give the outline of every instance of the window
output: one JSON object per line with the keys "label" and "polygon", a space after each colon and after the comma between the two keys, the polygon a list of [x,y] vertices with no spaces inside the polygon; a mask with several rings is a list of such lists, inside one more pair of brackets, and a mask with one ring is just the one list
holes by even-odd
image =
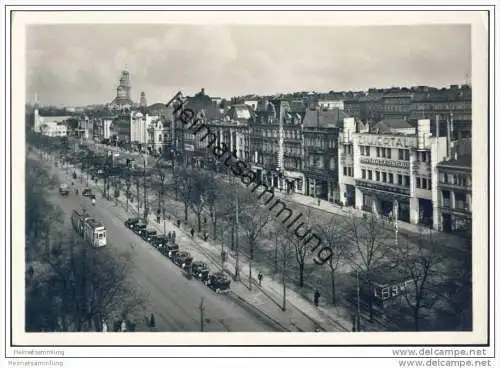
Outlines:
{"label": "window", "polygon": [[344,176],[348,175],[347,174],[347,167],[344,166],[343,171]]}
{"label": "window", "polygon": [[427,179],[423,178],[422,179],[422,189],[427,189]]}
{"label": "window", "polygon": [[365,179],[366,179],[366,170],[364,169],[362,169],[362,178]]}
{"label": "window", "polygon": [[403,185],[403,180],[402,175],[399,175],[398,173],[398,185]]}
{"label": "window", "polygon": [[392,183],[390,184],[394,183],[394,179],[393,181],[394,177],[393,179],[393,174],[391,173],[389,173],[389,183]]}
{"label": "window", "polygon": [[411,186],[410,185],[410,177],[406,175],[403,177],[405,178],[404,185],[407,187]]}
{"label": "window", "polygon": [[380,148],[378,147],[376,147],[376,157],[380,157]]}
{"label": "window", "polygon": [[384,159],[386,157],[385,152],[386,154],[386,149],[385,148],[381,148],[381,155]]}
{"label": "window", "polygon": [[419,177],[417,177],[416,180],[416,186],[417,188],[421,188],[421,181]]}
{"label": "window", "polygon": [[390,159],[391,157],[391,150],[392,149],[388,148],[386,150],[386,157]]}
{"label": "window", "polygon": [[371,180],[372,180],[372,170],[368,170],[368,179]]}
{"label": "window", "polygon": [[365,149],[366,156],[370,156],[370,147],[368,146],[366,146]]}
{"label": "window", "polygon": [[376,181],[380,181],[380,172],[378,171],[376,171]]}
{"label": "window", "polygon": [[430,179],[428,181],[428,190],[432,190],[432,183]]}
{"label": "window", "polygon": [[398,150],[399,154],[399,160],[404,160],[404,154],[402,149],[400,149]]}

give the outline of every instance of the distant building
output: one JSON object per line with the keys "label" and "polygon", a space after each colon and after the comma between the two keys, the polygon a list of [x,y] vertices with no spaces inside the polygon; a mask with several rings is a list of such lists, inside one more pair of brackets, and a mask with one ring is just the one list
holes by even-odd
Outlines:
{"label": "distant building", "polygon": [[320,99],[319,101],[318,99],[318,104],[321,109],[331,110],[335,109],[344,110],[344,101],[342,100],[324,100]]}
{"label": "distant building", "polygon": [[122,71],[118,86],[116,90],[117,91],[116,96],[111,103],[109,107],[114,110],[119,110],[130,109],[135,105],[131,99],[130,94],[131,90],[130,77],[129,71]]}
{"label": "distant building", "polygon": [[58,122],[50,121],[48,122],[44,122],[41,126],[41,134],[52,137],[60,137],[67,136],[67,128],[66,124]]}

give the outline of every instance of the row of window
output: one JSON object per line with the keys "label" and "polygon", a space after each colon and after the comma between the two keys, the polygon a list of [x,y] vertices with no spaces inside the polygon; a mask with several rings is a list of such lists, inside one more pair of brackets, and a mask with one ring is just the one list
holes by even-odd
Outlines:
{"label": "row of window", "polygon": [[344,153],[348,154],[352,154],[353,153],[353,149],[352,144],[344,144]]}
{"label": "row of window", "polygon": [[334,139],[330,139],[329,141],[320,137],[310,138],[312,137],[307,137],[305,138],[304,139],[304,144],[305,146],[316,147],[326,150],[327,148],[330,149],[334,149],[336,146],[336,140]]}
{"label": "row of window", "polygon": [[443,207],[456,209],[463,210],[470,210],[470,206],[465,193],[459,192],[454,192],[454,206],[452,206],[451,197],[451,192],[447,190],[443,190],[441,193],[442,197],[442,205]]}
{"label": "row of window", "polygon": [[[403,175],[397,174],[396,176],[392,173],[381,172],[379,171],[375,171],[375,175],[373,175],[373,171],[371,170],[362,169],[362,178],[364,179],[377,181],[392,184],[396,184],[401,186],[410,187],[410,177],[407,175]],[[394,180],[397,179],[397,181]]]}
{"label": "row of window", "polygon": [[461,174],[456,174],[440,173],[439,178],[440,183],[446,184],[450,184],[462,186],[471,186],[472,184],[472,177],[471,175]]}
{"label": "row of window", "polygon": [[427,178],[416,177],[416,188],[421,189],[431,190],[432,188],[432,184],[431,179]]}
{"label": "row of window", "polygon": [[344,175],[345,176],[353,177],[354,176],[354,172],[353,167],[346,166],[345,165],[343,169]]}

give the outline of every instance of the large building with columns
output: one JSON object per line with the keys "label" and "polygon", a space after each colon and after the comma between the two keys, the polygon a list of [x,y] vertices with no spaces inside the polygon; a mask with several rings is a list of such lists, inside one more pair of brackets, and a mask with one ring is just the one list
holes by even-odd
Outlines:
{"label": "large building with columns", "polygon": [[368,211],[381,216],[392,216],[395,202],[398,204],[398,220],[415,224],[427,224],[437,229],[439,225],[438,182],[438,163],[447,158],[448,144],[446,137],[431,136],[429,119],[419,120],[416,128],[411,129],[403,122],[384,121],[384,132],[373,133],[357,129],[353,118],[345,119],[342,132],[339,139],[339,188],[343,204],[354,206],[358,209]]}

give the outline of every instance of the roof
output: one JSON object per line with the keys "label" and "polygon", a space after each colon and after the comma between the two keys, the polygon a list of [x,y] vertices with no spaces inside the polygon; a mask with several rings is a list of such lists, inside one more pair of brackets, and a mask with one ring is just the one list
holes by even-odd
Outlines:
{"label": "roof", "polygon": [[472,156],[470,155],[463,155],[461,156],[457,156],[457,158],[452,158],[452,159],[440,162],[437,166],[440,167],[446,167],[467,168],[471,168],[472,166]]}
{"label": "roof", "polygon": [[373,128],[376,132],[377,130],[381,133],[389,132],[394,129],[413,129],[415,128],[406,121],[401,119],[384,119],[376,124]]}
{"label": "roof", "polygon": [[246,121],[252,117],[252,108],[247,105],[243,104],[236,104],[232,106],[229,109],[226,113],[227,116],[233,120]]}
{"label": "roof", "polygon": [[344,117],[348,116],[339,109],[328,110],[316,109],[307,109],[304,116],[303,123],[304,128],[331,128],[339,126],[339,122],[343,121]]}

